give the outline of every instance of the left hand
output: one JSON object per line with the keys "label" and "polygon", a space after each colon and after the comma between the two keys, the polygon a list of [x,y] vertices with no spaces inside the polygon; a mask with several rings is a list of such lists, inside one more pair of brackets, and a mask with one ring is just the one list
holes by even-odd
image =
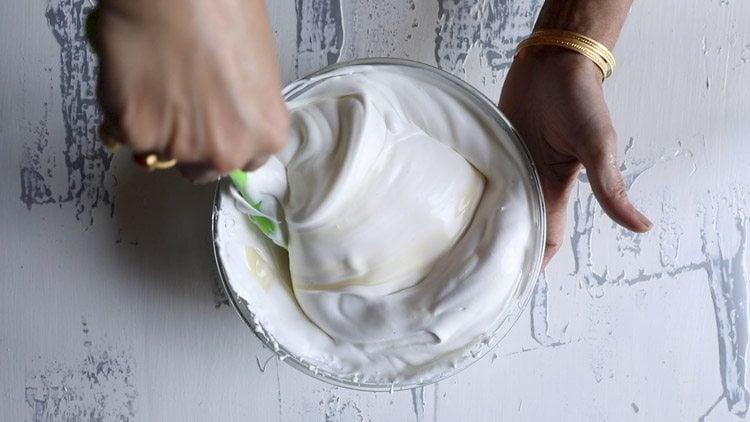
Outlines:
{"label": "left hand", "polygon": [[503,87],[499,106],[521,135],[532,156],[539,173],[547,214],[547,232],[544,262],[544,267],[561,246],[564,234],[568,199],[578,173],[582,165],[586,168],[593,192],[603,209],[615,222],[628,229],[637,232],[647,232],[653,224],[629,202],[616,156],[617,148],[616,136],[603,94],[601,71],[587,58],[577,53],[556,47],[536,46],[522,49],[510,69]]}

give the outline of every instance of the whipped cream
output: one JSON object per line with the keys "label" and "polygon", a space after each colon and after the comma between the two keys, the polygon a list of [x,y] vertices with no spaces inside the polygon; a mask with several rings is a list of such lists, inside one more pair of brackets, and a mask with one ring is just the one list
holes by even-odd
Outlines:
{"label": "whipped cream", "polygon": [[507,130],[460,88],[422,70],[399,66],[355,66],[341,68],[308,82],[311,86],[287,103],[293,123],[289,144],[265,165],[247,176],[255,197],[263,198],[263,210],[284,223],[288,238],[288,253],[269,242],[242,214],[251,210],[225,185],[216,224],[217,250],[228,282],[246,304],[262,337],[303,365],[338,379],[371,384],[405,384],[436,380],[491,343],[498,326],[518,312],[520,294],[531,277],[536,278],[543,241],[537,190],[524,154],[510,138]]}

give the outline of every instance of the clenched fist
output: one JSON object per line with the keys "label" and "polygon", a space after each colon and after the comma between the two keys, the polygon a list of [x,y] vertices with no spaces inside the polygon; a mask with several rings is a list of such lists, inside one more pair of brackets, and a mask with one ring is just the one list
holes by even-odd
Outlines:
{"label": "clenched fist", "polygon": [[286,142],[289,120],[281,94],[281,84],[273,40],[263,0],[101,0],[98,7],[93,41],[100,58],[99,98],[105,113],[104,130],[120,142],[127,144],[136,155],[154,154],[163,159],[177,159],[179,169],[192,181],[201,182],[211,181],[235,168],[251,169],[260,165]]}

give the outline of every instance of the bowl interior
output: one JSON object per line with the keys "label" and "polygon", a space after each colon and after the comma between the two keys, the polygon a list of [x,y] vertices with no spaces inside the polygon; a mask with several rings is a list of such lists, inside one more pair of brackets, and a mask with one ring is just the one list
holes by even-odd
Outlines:
{"label": "bowl interior", "polygon": [[[533,246],[535,253],[527,262],[511,298],[507,303],[492,336],[487,337],[466,351],[465,356],[456,367],[417,382],[393,384],[369,383],[343,377],[308,362],[293,353],[277,340],[268,323],[283,324],[285,316],[263,302],[273,283],[291,291],[287,252],[274,244],[235,206],[235,199],[231,192],[231,184],[226,178],[218,186],[214,200],[212,233],[216,264],[220,278],[235,309],[266,346],[275,351],[281,359],[309,375],[321,380],[344,387],[372,391],[382,391],[408,389],[432,383],[451,376],[479,360],[502,339],[519,317],[529,300],[540,271],[546,232],[545,211],[538,177],[527,150],[516,132],[494,104],[475,89],[459,79],[435,68],[410,61],[389,59],[368,59],[331,66],[293,83],[284,90],[284,98],[290,101],[327,78],[354,73],[362,69],[376,67],[396,67],[398,71],[417,76],[456,90],[466,96],[504,135],[497,141],[504,143],[504,147],[518,155],[520,171],[525,172],[532,190],[528,194],[532,205]],[[292,298],[276,296],[277,300],[293,300],[293,293]]]}

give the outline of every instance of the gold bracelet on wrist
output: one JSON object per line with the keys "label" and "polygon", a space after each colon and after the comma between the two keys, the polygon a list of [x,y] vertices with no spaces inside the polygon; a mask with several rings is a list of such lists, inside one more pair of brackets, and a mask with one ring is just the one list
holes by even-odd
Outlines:
{"label": "gold bracelet on wrist", "polygon": [[568,49],[579,53],[593,61],[601,71],[603,75],[602,81],[610,76],[615,68],[616,62],[614,56],[608,48],[595,40],[578,33],[563,30],[551,29],[541,29],[535,31],[527,38],[522,41],[516,48],[516,54],[525,47],[540,45],[555,46]]}

